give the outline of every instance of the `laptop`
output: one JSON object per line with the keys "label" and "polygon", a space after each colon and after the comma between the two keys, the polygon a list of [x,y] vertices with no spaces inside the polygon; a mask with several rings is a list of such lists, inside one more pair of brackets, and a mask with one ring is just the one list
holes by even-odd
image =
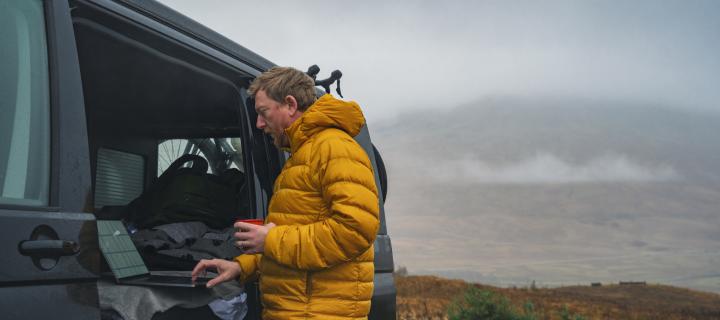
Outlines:
{"label": "laptop", "polygon": [[202,277],[198,277],[193,284],[190,271],[158,271],[150,272],[147,268],[145,264],[121,221],[113,220],[97,220],[99,246],[108,265],[117,284],[127,285],[150,286],[177,287],[205,287],[205,284],[212,278]]}

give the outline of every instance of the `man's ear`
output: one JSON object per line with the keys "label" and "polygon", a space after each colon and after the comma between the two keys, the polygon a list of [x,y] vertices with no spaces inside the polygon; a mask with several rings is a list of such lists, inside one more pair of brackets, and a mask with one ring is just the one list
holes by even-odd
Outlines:
{"label": "man's ear", "polygon": [[298,103],[294,96],[290,95],[287,95],[284,100],[285,104],[287,104],[289,108],[290,114],[293,115],[298,111]]}

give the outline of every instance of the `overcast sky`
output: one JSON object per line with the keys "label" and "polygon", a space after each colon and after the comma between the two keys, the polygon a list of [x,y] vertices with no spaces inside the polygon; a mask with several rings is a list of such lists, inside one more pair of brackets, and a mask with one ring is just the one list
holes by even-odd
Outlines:
{"label": "overcast sky", "polygon": [[278,64],[306,69],[310,64],[318,64],[322,70],[320,76],[325,78],[333,68],[343,70],[342,88],[346,98],[361,102],[370,120],[396,115],[398,111],[421,107],[443,108],[481,99],[489,95],[555,95],[640,100],[672,106],[719,109],[720,93],[720,1],[449,1],[276,1],[160,0],[165,4],[181,12]]}

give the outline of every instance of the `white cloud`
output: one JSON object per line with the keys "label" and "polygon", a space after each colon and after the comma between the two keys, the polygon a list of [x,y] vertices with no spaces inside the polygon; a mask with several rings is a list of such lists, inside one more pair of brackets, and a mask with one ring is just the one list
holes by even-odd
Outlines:
{"label": "white cloud", "polygon": [[667,165],[649,166],[644,166],[623,155],[604,155],[580,164],[573,164],[549,153],[539,153],[533,157],[516,162],[503,165],[491,165],[480,160],[467,158],[456,160],[446,160],[443,166],[439,166],[438,171],[432,175],[437,180],[446,182],[451,181],[478,184],[554,184],[600,182],[640,182],[663,181],[678,179],[680,177],[673,168]]}

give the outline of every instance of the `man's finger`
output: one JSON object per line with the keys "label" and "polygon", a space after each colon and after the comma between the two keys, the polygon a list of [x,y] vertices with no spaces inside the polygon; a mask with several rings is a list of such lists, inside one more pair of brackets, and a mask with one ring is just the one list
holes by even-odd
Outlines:
{"label": "man's finger", "polygon": [[250,241],[236,241],[236,243],[235,243],[237,247],[242,248],[244,249],[253,247]]}
{"label": "man's finger", "polygon": [[220,274],[216,277],[207,282],[206,286],[207,288],[211,288],[218,284],[223,282],[229,280],[230,276],[226,273],[221,273],[223,274]]}
{"label": "man's finger", "polygon": [[237,222],[233,225],[236,229],[240,229],[242,231],[250,231],[255,229],[259,226],[256,226],[256,225],[243,222]]}
{"label": "man's finger", "polygon": [[249,232],[237,232],[233,234],[233,236],[234,238],[240,240],[247,240],[251,238],[251,234],[250,236]]}
{"label": "man's finger", "polygon": [[199,273],[203,271],[207,268],[208,260],[203,259],[199,261],[199,262],[194,268],[191,274],[193,281],[199,274]]}
{"label": "man's finger", "polygon": [[242,230],[249,230],[248,228],[248,224],[244,222],[237,222],[236,224],[235,222],[235,227]]}

